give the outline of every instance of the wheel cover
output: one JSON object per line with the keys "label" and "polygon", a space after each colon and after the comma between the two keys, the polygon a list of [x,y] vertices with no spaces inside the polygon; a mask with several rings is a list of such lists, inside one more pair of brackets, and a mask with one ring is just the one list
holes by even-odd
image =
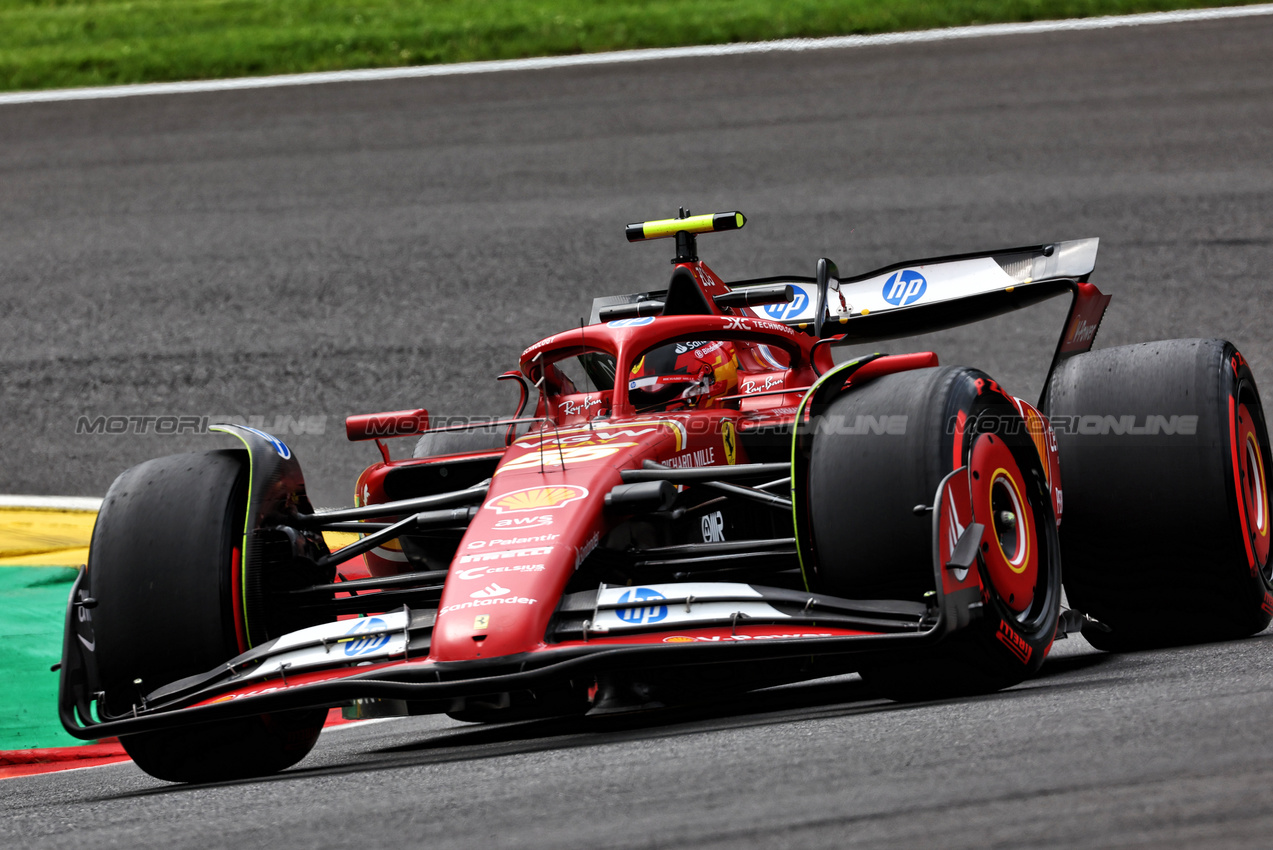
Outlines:
{"label": "wheel cover", "polygon": [[1235,473],[1246,521],[1245,525],[1254,551],[1256,568],[1260,569],[1267,563],[1270,549],[1270,520],[1266,470],[1255,426],[1255,421],[1246,403],[1238,405],[1236,444],[1239,449]]}
{"label": "wheel cover", "polygon": [[1013,454],[1003,440],[991,434],[983,434],[976,439],[970,455],[970,479],[974,518],[987,528],[981,546],[981,552],[992,587],[1003,603],[1015,613],[1022,614],[1029,610],[1033,602],[1038,576],[1039,547],[1035,517],[1026,494],[1026,482]]}

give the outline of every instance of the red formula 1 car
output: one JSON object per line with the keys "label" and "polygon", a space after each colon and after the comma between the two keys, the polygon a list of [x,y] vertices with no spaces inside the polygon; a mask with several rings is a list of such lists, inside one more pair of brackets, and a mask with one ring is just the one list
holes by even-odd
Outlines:
{"label": "red formula 1 car", "polygon": [[[902,263],[848,279],[822,258],[814,275],[723,282],[697,257],[696,234],[742,228],[744,216],[732,212],[629,225],[628,239],[675,238],[675,266],[665,289],[595,300],[591,323],[533,343],[503,378],[521,385],[522,405],[509,420],[430,429],[425,410],[349,417],[348,437],[376,441],[384,458],[358,476],[354,508],[313,511],[296,458],[279,438],[242,426],[221,427],[240,447],[150,460],[122,474],[107,493],[67,613],[59,708],[67,731],[81,739],[117,735],[140,767],[163,780],[196,781],[265,774],[293,765],[314,745],[329,707],[380,715],[444,712],[460,720],[495,721],[671,704],[855,670],[887,696],[915,698],[993,691],[1037,672],[1055,639],[1080,627],[1098,648],[1123,649],[1245,636],[1266,627],[1271,613],[1266,421],[1248,365],[1229,342],[1181,340],[1090,351],[1107,300],[1091,283],[1097,239]],[[940,365],[932,352],[833,360],[835,346],[939,330],[1067,294],[1073,302],[1038,406],[1014,397],[976,368]],[[391,460],[382,438],[418,435],[414,458]],[[357,542],[329,552],[323,531],[358,532]],[[1061,611],[1062,579],[1075,610]]]}

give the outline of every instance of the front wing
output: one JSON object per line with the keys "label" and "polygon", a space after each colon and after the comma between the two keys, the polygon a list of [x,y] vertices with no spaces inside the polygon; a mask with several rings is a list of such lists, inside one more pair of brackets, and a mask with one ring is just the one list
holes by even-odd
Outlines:
{"label": "front wing", "polygon": [[124,717],[95,717],[86,664],[75,628],[83,571],[73,586],[66,616],[59,700],[62,724],[75,738],[94,739],[302,708],[339,706],[358,700],[383,699],[426,704],[426,710],[446,711],[456,700],[527,691],[614,671],[830,656],[881,656],[922,651],[968,625],[981,613],[983,598],[979,569],[955,568],[957,542],[944,533],[950,517],[943,500],[944,482],[933,510],[935,590],[922,602],[890,600],[850,600],[801,591],[727,582],[695,582],[609,587],[569,594],[561,599],[544,645],[528,653],[462,662],[440,662],[429,658],[435,611],[401,610],[306,628],[269,641],[212,670],[171,683],[149,693]]}

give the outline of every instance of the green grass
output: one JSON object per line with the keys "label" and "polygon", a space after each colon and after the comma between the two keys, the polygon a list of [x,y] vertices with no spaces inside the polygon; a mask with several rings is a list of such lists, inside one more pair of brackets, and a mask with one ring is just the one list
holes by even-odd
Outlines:
{"label": "green grass", "polygon": [[334,0],[0,0],[0,90],[19,90],[425,64],[592,52],[629,48],[746,41],[933,28],[976,23],[1066,18],[1233,4],[1231,0],[821,0]]}
{"label": "green grass", "polygon": [[60,661],[64,613],[76,569],[56,567],[0,567],[0,644],[4,649],[0,656],[0,750],[78,745],[84,743],[63,732],[57,713],[58,674],[50,672],[50,666]]}

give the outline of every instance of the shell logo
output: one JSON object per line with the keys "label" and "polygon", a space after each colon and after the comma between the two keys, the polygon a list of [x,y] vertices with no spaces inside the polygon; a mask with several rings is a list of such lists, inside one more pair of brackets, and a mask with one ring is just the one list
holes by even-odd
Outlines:
{"label": "shell logo", "polygon": [[586,488],[572,485],[558,485],[526,488],[514,491],[489,500],[484,507],[495,510],[498,514],[555,509],[571,502],[585,498],[589,492]]}
{"label": "shell logo", "polygon": [[663,643],[694,643],[694,637],[684,636],[671,636],[663,639]]}

